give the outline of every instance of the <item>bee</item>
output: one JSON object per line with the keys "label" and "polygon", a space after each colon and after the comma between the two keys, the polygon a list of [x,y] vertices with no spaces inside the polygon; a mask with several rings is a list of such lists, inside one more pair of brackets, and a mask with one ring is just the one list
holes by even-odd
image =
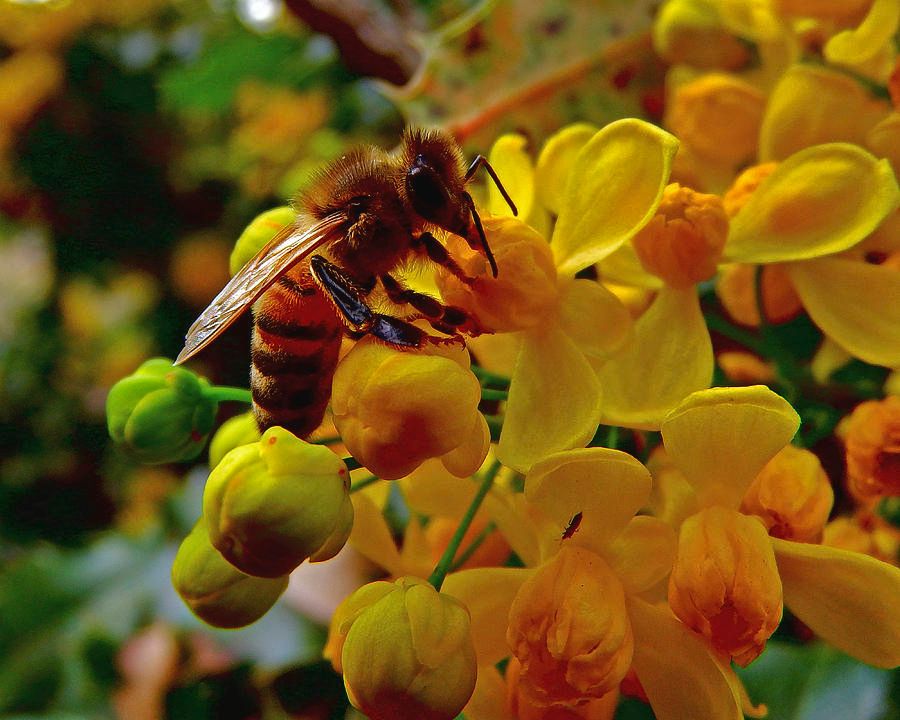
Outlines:
{"label": "bee", "polygon": [[[514,213],[518,212],[490,164],[479,154],[466,169],[461,149],[451,135],[439,130],[407,129],[394,153],[363,145],[327,166],[294,202],[296,219],[282,230],[231,279],[187,331],[184,347],[174,363],[183,363],[210,344],[249,307],[253,307],[250,380],[255,418],[261,430],[277,424],[304,438],[320,425],[328,402],[343,334],[358,338],[368,334],[392,346],[408,348],[462,341],[460,333],[478,334],[477,323],[462,309],[445,305],[430,296],[405,287],[393,274],[417,257],[435,263],[467,283],[472,283],[432,232],[445,231],[458,235],[486,258],[496,278],[497,267],[471,194],[464,189],[480,166],[485,168]],[[374,311],[366,301],[379,284],[392,304],[411,306],[414,313],[403,318]],[[412,323],[423,318],[441,335],[432,335]]]}

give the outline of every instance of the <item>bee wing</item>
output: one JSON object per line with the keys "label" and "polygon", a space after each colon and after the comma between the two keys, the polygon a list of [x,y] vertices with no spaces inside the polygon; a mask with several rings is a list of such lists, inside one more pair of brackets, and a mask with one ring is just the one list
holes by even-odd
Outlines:
{"label": "bee wing", "polygon": [[292,224],[279,231],[273,239],[236,273],[189,328],[185,338],[185,344],[175,361],[176,365],[183,363],[207,346],[220,335],[277,280],[294,265],[331,240],[340,232],[346,218],[341,212],[326,217],[310,227],[302,229]]}

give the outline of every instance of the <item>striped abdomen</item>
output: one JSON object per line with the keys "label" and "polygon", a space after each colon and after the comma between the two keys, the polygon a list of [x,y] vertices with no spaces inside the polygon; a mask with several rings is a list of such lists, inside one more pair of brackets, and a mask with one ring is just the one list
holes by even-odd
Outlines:
{"label": "striped abdomen", "polygon": [[261,430],[276,425],[281,426],[302,438],[313,432],[321,423],[330,397],[332,381],[337,363],[343,327],[333,307],[316,287],[305,262],[291,270],[264,293],[254,308],[254,325],[251,344],[251,385],[254,413]]}

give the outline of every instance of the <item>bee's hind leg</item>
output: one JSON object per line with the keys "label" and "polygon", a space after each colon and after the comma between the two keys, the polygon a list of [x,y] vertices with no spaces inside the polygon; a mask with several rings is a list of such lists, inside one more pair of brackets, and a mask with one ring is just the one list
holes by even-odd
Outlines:
{"label": "bee's hind leg", "polygon": [[310,267],[314,278],[326,295],[334,304],[348,328],[350,335],[359,337],[366,334],[370,334],[388,344],[401,347],[419,348],[429,344],[441,345],[454,344],[464,344],[463,338],[456,332],[449,337],[438,337],[430,335],[418,327],[402,319],[374,312],[364,301],[363,292],[340,268],[319,255],[314,255],[310,260]]}

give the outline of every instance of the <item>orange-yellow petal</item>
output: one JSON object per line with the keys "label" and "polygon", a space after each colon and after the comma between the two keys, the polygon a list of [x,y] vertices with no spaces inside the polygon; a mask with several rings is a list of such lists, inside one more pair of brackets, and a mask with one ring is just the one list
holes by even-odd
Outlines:
{"label": "orange-yellow petal", "polygon": [[868,12],[860,25],[853,29],[840,32],[830,38],[824,48],[823,54],[830,63],[837,65],[857,66],[866,62],[876,55],[876,53],[890,41],[900,22],[900,4],[895,0],[873,0]]}
{"label": "orange-yellow petal", "polygon": [[706,643],[679,621],[667,610],[652,605],[631,595],[627,602],[635,639],[633,667],[650,701],[657,720],[685,720],[689,718],[715,718],[719,720],[743,720],[740,698],[733,689],[725,672],[716,661]]}
{"label": "orange-yellow petal", "polygon": [[840,252],[853,246],[878,227],[882,220],[900,204],[900,190],[889,163],[878,159],[858,146],[845,143],[831,143],[801,150],[784,161],[764,180],[732,221],[724,253],[728,261],[762,263],[807,259]]}
{"label": "orange-yellow petal", "polygon": [[656,430],[667,413],[691,392],[709,387],[712,379],[714,360],[710,336],[701,312],[695,289],[663,288],[647,311],[637,320],[633,338],[622,350],[607,361],[598,371],[604,389],[603,420],[607,424]]}
{"label": "orange-yellow petal", "polygon": [[478,568],[452,573],[446,577],[441,592],[459,600],[468,608],[471,618],[472,635],[479,664],[492,665],[510,654],[510,649],[506,641],[507,619],[510,607],[523,582],[533,574],[534,570],[518,568]]}
{"label": "orange-yellow petal", "polygon": [[672,526],[654,517],[641,515],[633,518],[613,542],[606,554],[610,564],[624,586],[626,593],[639,594],[650,590],[664,579],[672,569],[677,547],[677,536]]}
{"label": "orange-yellow petal", "polygon": [[866,555],[837,548],[772,539],[773,545],[784,588],[785,603],[795,615],[825,640],[847,654],[877,667],[892,668],[900,665],[900,615],[897,611],[897,599],[900,595],[900,569]]}
{"label": "orange-yellow petal", "polygon": [[718,504],[737,509],[748,486],[767,462],[790,441],[799,426],[799,416],[788,402],[763,385],[750,387],[714,388],[694,393],[671,412],[662,423],[662,438],[669,457],[697,492],[701,504]]}
{"label": "orange-yellow petal", "polygon": [[623,119],[610,124],[595,134],[579,152],[570,171],[551,244],[560,274],[570,276],[608,256],[625,242],[653,216],[667,182],[678,143],[675,137],[646,122],[633,119]]}
{"label": "orange-yellow petal", "polygon": [[480,665],[478,669],[475,688],[472,696],[463,710],[463,714],[467,720],[509,720],[509,714],[507,708],[507,685],[497,668],[492,665]]}
{"label": "orange-yellow petal", "polygon": [[563,330],[554,324],[525,332],[506,406],[504,425],[497,451],[498,457],[505,465],[524,473],[539,459],[551,453],[586,445],[594,435],[600,418],[601,390],[599,380],[582,352]]}
{"label": "orange-yellow petal", "polygon": [[409,475],[398,481],[408,504],[416,513],[428,516],[436,515],[440,516],[461,517],[469,506],[476,490],[475,484],[469,479],[453,475],[443,467],[439,460],[433,459],[425,462]]}
{"label": "orange-yellow petal", "polygon": [[588,123],[576,123],[565,127],[550,137],[545,143],[538,158],[535,171],[537,182],[537,195],[542,204],[553,213],[559,214],[563,202],[567,179],[578,153],[597,132],[599,128]]}
{"label": "orange-yellow petal", "polygon": [[845,74],[812,64],[796,64],[786,71],[770,95],[760,134],[759,161],[781,160],[802,149],[819,144],[836,141],[863,144],[867,133],[891,109],[888,102],[877,100],[858,82]]}
{"label": "orange-yellow petal", "polygon": [[[638,510],[645,505],[650,494],[651,482],[649,471],[636,459],[624,452],[603,448],[587,448],[554,454],[536,463],[526,477],[525,494],[528,501],[534,504],[555,523],[555,540],[562,543],[579,545],[600,553],[625,527]],[[576,515],[581,515],[575,533],[563,541],[562,537]]]}
{"label": "orange-yellow petal", "polygon": [[606,358],[622,346],[632,334],[633,321],[627,307],[611,292],[599,283],[591,280],[578,279],[562,283],[560,309],[560,326],[586,355],[592,358]]}
{"label": "orange-yellow petal", "polygon": [[808,314],[825,334],[855,356],[869,363],[891,367],[900,366],[900,272],[889,267],[839,258],[821,258],[807,263],[792,263],[787,270]]}
{"label": "orange-yellow petal", "polygon": [[[532,161],[526,150],[527,139],[519,134],[504,134],[495,141],[489,153],[489,161],[518,210],[518,217],[524,219],[528,218],[532,208],[535,190],[535,173]],[[488,209],[492,215],[512,216],[512,211],[494,182],[488,178]]]}
{"label": "orange-yellow petal", "polygon": [[404,574],[403,562],[394,540],[380,509],[372,501],[362,493],[354,493],[351,497],[354,510],[354,521],[349,543],[362,555],[392,575],[397,576]]}

